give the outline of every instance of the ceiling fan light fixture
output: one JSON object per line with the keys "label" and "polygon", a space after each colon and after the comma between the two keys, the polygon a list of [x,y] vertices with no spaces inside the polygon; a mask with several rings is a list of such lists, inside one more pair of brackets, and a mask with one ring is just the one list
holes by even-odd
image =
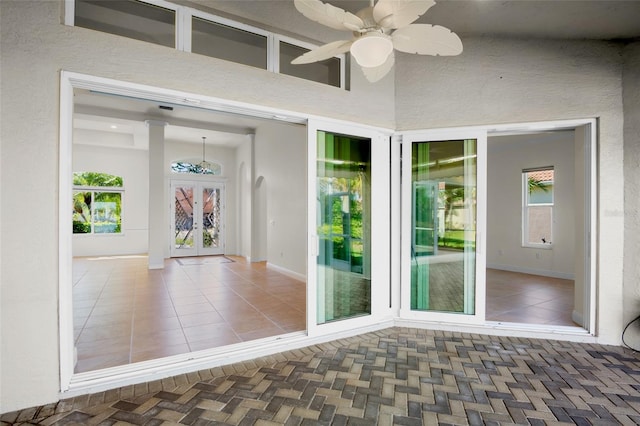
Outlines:
{"label": "ceiling fan light fixture", "polygon": [[377,67],[385,63],[387,59],[393,50],[393,46],[392,39],[387,35],[377,32],[369,32],[355,40],[350,49],[351,54],[360,66],[368,68]]}

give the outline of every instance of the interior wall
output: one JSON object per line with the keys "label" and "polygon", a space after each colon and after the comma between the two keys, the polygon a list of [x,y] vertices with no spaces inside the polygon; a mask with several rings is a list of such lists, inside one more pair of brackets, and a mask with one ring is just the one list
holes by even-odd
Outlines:
{"label": "interior wall", "polygon": [[[574,198],[574,134],[571,130],[553,133],[492,137],[488,138],[487,187],[488,195],[487,228],[487,267],[526,273],[570,279],[574,279],[575,228],[574,224],[576,213]],[[554,166],[554,199],[552,241],[550,248],[534,248],[522,246],[522,172],[525,168]]]}
{"label": "interior wall", "polygon": [[[595,331],[601,343],[619,344],[623,325],[623,295],[633,293],[638,282],[623,284],[624,205],[623,145],[622,68],[621,46],[613,43],[590,41],[503,40],[485,38],[464,39],[464,53],[456,57],[427,58],[414,55],[398,55],[396,70],[396,108],[397,128],[401,130],[583,118],[598,118],[598,157],[596,167],[598,178],[597,242],[599,255],[595,280],[600,296],[596,301],[598,312],[607,313],[598,317]],[[626,179],[631,185],[638,180]]]}
{"label": "interior wall", "polygon": [[[82,28],[62,25],[64,1],[31,2],[3,0],[0,21],[0,49],[2,142],[1,181],[7,183],[24,174],[25,165],[37,164],[39,171],[15,186],[2,185],[2,240],[2,303],[0,307],[2,324],[1,373],[0,385],[3,390],[0,410],[4,412],[57,401],[59,397],[58,261],[59,245],[58,225],[58,188],[60,71],[64,70],[254,104],[394,128],[393,81],[378,85],[374,91],[358,73],[349,91],[195,54]],[[38,194],[37,208],[15,208],[33,205],[33,194]],[[286,17],[275,17],[283,28],[289,24]],[[292,18],[307,22],[305,17]],[[27,222],[29,226],[14,226]]]}
{"label": "interior wall", "polygon": [[122,201],[122,234],[74,234],[73,239],[73,256],[82,256],[142,254],[147,252],[148,242],[148,194],[149,188],[148,181],[148,151],[106,147],[73,143],[73,172],[90,171],[101,172],[123,177],[124,191]]}
{"label": "interior wall", "polygon": [[238,221],[238,232],[236,238],[237,246],[237,250],[236,254],[250,259],[251,255],[251,247],[252,225],[251,221],[252,213],[252,193],[251,188],[253,141],[253,136],[249,136],[246,141],[236,149],[236,162],[238,169],[236,201],[237,199]]}
{"label": "interior wall", "polygon": [[[638,253],[640,253],[640,95],[640,41],[627,46],[624,51],[623,86],[624,118],[624,167],[625,181],[624,192],[625,196],[624,215],[624,248],[625,252],[624,273],[625,286],[624,291],[624,324],[640,315],[640,262],[638,262]],[[640,348],[640,332],[636,332],[629,340],[636,348]],[[603,258],[606,252],[601,252]]]}
{"label": "interior wall", "polygon": [[266,259],[268,263],[306,277],[307,233],[307,181],[306,177],[307,151],[307,126],[297,125],[289,125],[273,122],[262,125],[256,130],[255,145],[255,158],[256,176],[263,177],[266,185],[266,203],[267,211],[260,215],[266,220],[259,226],[266,226]]}
{"label": "interior wall", "polygon": [[[224,236],[225,242],[225,254],[235,254],[237,250],[238,215],[236,199],[237,193],[237,181],[236,148],[216,146],[210,140],[206,148],[206,161],[220,163],[222,167],[222,175],[218,177],[209,177],[197,175],[171,173],[171,162],[189,160],[198,162],[202,160],[202,145],[188,141],[166,140],[165,145],[165,162],[166,190],[170,200],[174,199],[170,193],[170,180],[196,180],[200,181],[210,179],[224,181],[225,189]],[[170,257],[169,248],[173,242],[170,233],[167,231],[167,252],[164,257]]]}

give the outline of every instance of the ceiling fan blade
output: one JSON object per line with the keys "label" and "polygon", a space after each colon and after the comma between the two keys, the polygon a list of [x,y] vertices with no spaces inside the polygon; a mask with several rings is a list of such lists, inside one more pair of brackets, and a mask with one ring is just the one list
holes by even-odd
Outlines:
{"label": "ceiling fan blade", "polygon": [[397,30],[391,35],[394,48],[402,52],[426,55],[452,56],[459,55],[464,50],[459,36],[447,28],[438,25],[422,24],[413,24]]}
{"label": "ceiling fan blade", "polygon": [[401,28],[410,24],[416,20],[435,4],[435,1],[429,0],[379,0],[373,10],[373,15],[376,22],[383,27],[393,29]]}
{"label": "ceiling fan blade", "polygon": [[373,83],[378,81],[388,74],[393,67],[395,60],[395,56],[392,51],[385,63],[377,67],[368,68],[366,67],[361,67],[363,72],[365,76],[368,81]]}
{"label": "ceiling fan blade", "polygon": [[353,42],[352,40],[347,41],[343,40],[340,40],[323,45],[308,52],[294,59],[291,63],[296,65],[301,64],[306,64],[321,61],[349,51],[350,48]]}
{"label": "ceiling fan blade", "polygon": [[365,26],[361,18],[351,13],[337,7],[324,3],[319,0],[294,0],[294,4],[297,10],[306,17],[312,20],[334,29],[343,30],[358,31]]}

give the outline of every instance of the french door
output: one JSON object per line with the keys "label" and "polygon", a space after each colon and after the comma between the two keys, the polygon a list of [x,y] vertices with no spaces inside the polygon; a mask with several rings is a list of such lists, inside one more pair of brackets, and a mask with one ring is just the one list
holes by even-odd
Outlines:
{"label": "french door", "polygon": [[171,257],[224,254],[224,185],[218,182],[172,181],[170,197],[172,201],[171,218]]}
{"label": "french door", "polygon": [[474,130],[458,131],[428,131],[402,134],[402,176],[401,317],[437,321],[472,323],[484,323],[485,309],[485,243],[484,234],[486,214],[486,132]]}

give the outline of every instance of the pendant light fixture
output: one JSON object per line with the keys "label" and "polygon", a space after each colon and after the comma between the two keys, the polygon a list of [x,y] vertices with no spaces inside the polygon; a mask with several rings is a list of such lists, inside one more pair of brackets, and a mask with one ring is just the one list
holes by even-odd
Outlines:
{"label": "pendant light fixture", "polygon": [[203,174],[211,173],[212,165],[212,164],[206,161],[205,156],[205,147],[206,137],[202,137],[202,155],[203,159],[202,160],[198,165],[200,169],[200,173]]}

